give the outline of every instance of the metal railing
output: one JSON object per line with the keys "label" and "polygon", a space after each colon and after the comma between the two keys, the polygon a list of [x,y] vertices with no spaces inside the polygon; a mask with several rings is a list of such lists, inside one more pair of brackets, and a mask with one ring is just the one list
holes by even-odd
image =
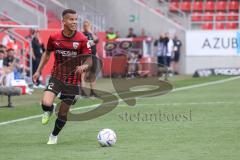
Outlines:
{"label": "metal railing", "polygon": [[0,12],[0,16],[4,17],[9,20],[21,25],[23,25],[23,23],[17,20],[12,17],[11,17],[3,12]]}
{"label": "metal railing", "polygon": [[176,25],[176,27],[186,30],[188,26],[188,21],[187,14],[181,10],[173,6],[171,6],[175,11],[174,13],[169,10],[170,4],[170,3],[165,0],[134,0],[145,5],[151,10],[153,10],[157,12],[164,17],[165,17],[166,20],[170,21]]}
{"label": "metal railing", "polygon": [[36,10],[36,11],[40,12],[38,13],[37,12],[38,24],[40,27],[40,21],[41,17],[40,19],[40,14],[38,14],[41,13],[42,13],[44,17],[44,25],[47,29],[48,24],[47,11],[46,6],[42,3],[36,0],[18,0],[18,1],[23,3],[28,6]]}

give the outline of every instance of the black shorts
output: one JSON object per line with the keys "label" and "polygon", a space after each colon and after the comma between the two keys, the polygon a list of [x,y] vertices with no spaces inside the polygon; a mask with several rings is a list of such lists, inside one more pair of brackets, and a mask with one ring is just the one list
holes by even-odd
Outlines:
{"label": "black shorts", "polygon": [[180,53],[176,53],[175,51],[173,61],[176,62],[178,62],[180,58]]}
{"label": "black shorts", "polygon": [[79,86],[77,85],[66,84],[59,80],[55,78],[51,77],[49,80],[49,82],[45,90],[45,91],[49,91],[53,93],[57,96],[60,92],[61,94],[60,99],[63,100],[69,100],[73,101],[75,100],[75,96],[78,95],[79,95]]}

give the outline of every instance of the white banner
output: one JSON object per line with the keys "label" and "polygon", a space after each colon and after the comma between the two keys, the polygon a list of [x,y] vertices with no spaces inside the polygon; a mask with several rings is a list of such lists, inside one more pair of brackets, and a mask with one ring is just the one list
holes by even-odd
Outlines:
{"label": "white banner", "polygon": [[186,34],[186,54],[192,56],[240,56],[240,32],[231,30],[232,31],[225,30],[223,31],[187,31]]}

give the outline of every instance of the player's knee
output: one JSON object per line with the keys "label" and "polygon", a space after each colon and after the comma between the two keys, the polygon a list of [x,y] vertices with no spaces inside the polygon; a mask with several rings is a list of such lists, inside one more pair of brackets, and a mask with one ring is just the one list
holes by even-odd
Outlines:
{"label": "player's knee", "polygon": [[42,105],[48,106],[52,106],[53,104],[53,102],[52,101],[47,99],[43,99],[42,101]]}
{"label": "player's knee", "polygon": [[66,104],[69,105],[74,105],[75,103],[75,95],[71,95],[65,96],[67,95],[61,95],[60,99]]}

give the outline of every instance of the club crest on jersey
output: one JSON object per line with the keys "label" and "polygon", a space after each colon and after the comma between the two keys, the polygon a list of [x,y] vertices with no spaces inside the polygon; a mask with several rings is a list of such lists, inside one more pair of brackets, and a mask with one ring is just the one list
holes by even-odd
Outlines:
{"label": "club crest on jersey", "polygon": [[78,48],[79,44],[78,42],[73,42],[73,48],[76,49]]}

